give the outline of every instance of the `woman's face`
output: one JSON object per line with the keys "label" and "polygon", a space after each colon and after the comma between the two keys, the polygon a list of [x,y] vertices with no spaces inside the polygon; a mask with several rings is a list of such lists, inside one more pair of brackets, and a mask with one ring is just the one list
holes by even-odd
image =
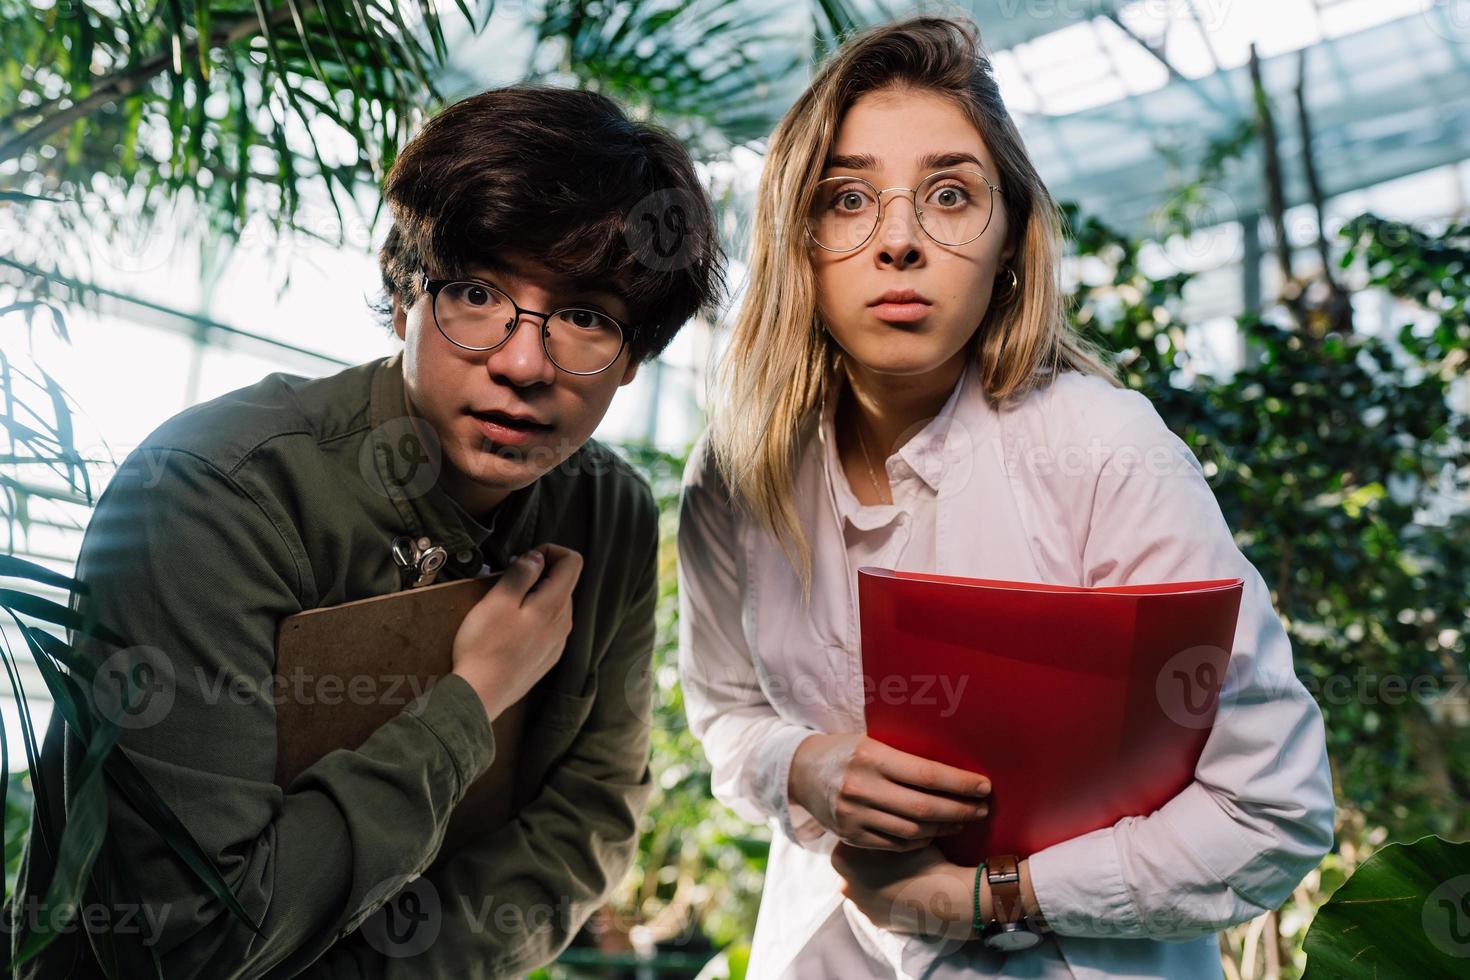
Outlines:
{"label": "woman's face", "polygon": [[[907,191],[882,192],[882,218],[871,238],[860,248],[840,253],[810,245],[820,315],[830,334],[857,366],[878,374],[910,376],[936,372],[962,357],[989,305],[995,280],[1008,254],[1002,255],[1008,226],[1001,194],[984,192],[993,201],[988,225],[978,239],[958,246],[942,245],[920,228]],[[861,176],[880,192],[893,187],[915,188],[927,175],[948,167],[978,170],[999,188],[998,171],[978,131],[957,105],[934,91],[887,87],[864,95],[853,104],[842,120],[823,177]],[[941,182],[924,191],[931,226],[947,239],[962,240],[967,234],[946,234],[944,211],[960,206],[960,193]],[[831,215],[866,207],[865,201],[828,182],[814,206]]]}

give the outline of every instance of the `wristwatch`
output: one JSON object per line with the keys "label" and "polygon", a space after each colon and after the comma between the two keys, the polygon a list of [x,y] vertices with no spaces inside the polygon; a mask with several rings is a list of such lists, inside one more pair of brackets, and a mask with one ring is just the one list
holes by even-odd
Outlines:
{"label": "wristwatch", "polygon": [[1017,856],[1008,854],[986,858],[986,877],[991,891],[991,917],[981,930],[981,937],[986,948],[1005,952],[1018,951],[1036,946],[1042,939],[1038,926],[1024,911]]}

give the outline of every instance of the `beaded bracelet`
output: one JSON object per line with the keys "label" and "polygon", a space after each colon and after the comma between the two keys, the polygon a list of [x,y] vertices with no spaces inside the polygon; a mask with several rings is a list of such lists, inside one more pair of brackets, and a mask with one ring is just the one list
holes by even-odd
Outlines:
{"label": "beaded bracelet", "polygon": [[976,870],[974,886],[974,895],[972,921],[972,928],[975,935],[979,935],[983,929],[983,923],[981,919],[981,879],[987,864],[982,860]]}

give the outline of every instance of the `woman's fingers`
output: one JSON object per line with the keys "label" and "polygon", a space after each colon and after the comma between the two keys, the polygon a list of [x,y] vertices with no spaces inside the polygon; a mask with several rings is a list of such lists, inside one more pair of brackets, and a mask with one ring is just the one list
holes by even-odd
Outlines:
{"label": "woman's fingers", "polygon": [[842,839],[853,846],[870,849],[902,852],[916,850],[927,846],[934,840],[930,836],[911,840],[868,829],[861,829],[851,837]]}
{"label": "woman's fingers", "polygon": [[990,780],[986,776],[898,750],[872,739],[867,739],[859,746],[856,754],[861,756],[879,772],[894,781],[921,789],[938,791],[964,797],[985,797],[991,790]]}
{"label": "woman's fingers", "polygon": [[942,823],[946,824],[973,821],[988,815],[990,805],[984,799],[973,797],[957,799],[948,796],[924,792],[879,776],[856,780],[847,795],[853,800],[870,808],[920,823],[929,824]]}
{"label": "woman's fingers", "polygon": [[868,809],[862,819],[862,828],[899,840],[909,841],[932,840],[936,837],[951,834],[962,828],[963,824],[959,822],[933,821],[917,821],[895,814],[876,809]]}

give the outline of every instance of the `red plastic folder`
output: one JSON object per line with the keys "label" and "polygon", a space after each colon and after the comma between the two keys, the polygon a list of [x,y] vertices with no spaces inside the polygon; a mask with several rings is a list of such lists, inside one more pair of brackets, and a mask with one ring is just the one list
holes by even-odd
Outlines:
{"label": "red plastic folder", "polygon": [[1242,578],[1090,588],[921,574],[866,567],[858,570],[865,711],[869,736],[906,752],[985,774],[991,779],[990,816],[936,842],[952,862],[973,865],[993,854],[1027,855],[1129,816],[1150,814],[1189,784],[1213,722],[1233,643],[1243,584]]}

